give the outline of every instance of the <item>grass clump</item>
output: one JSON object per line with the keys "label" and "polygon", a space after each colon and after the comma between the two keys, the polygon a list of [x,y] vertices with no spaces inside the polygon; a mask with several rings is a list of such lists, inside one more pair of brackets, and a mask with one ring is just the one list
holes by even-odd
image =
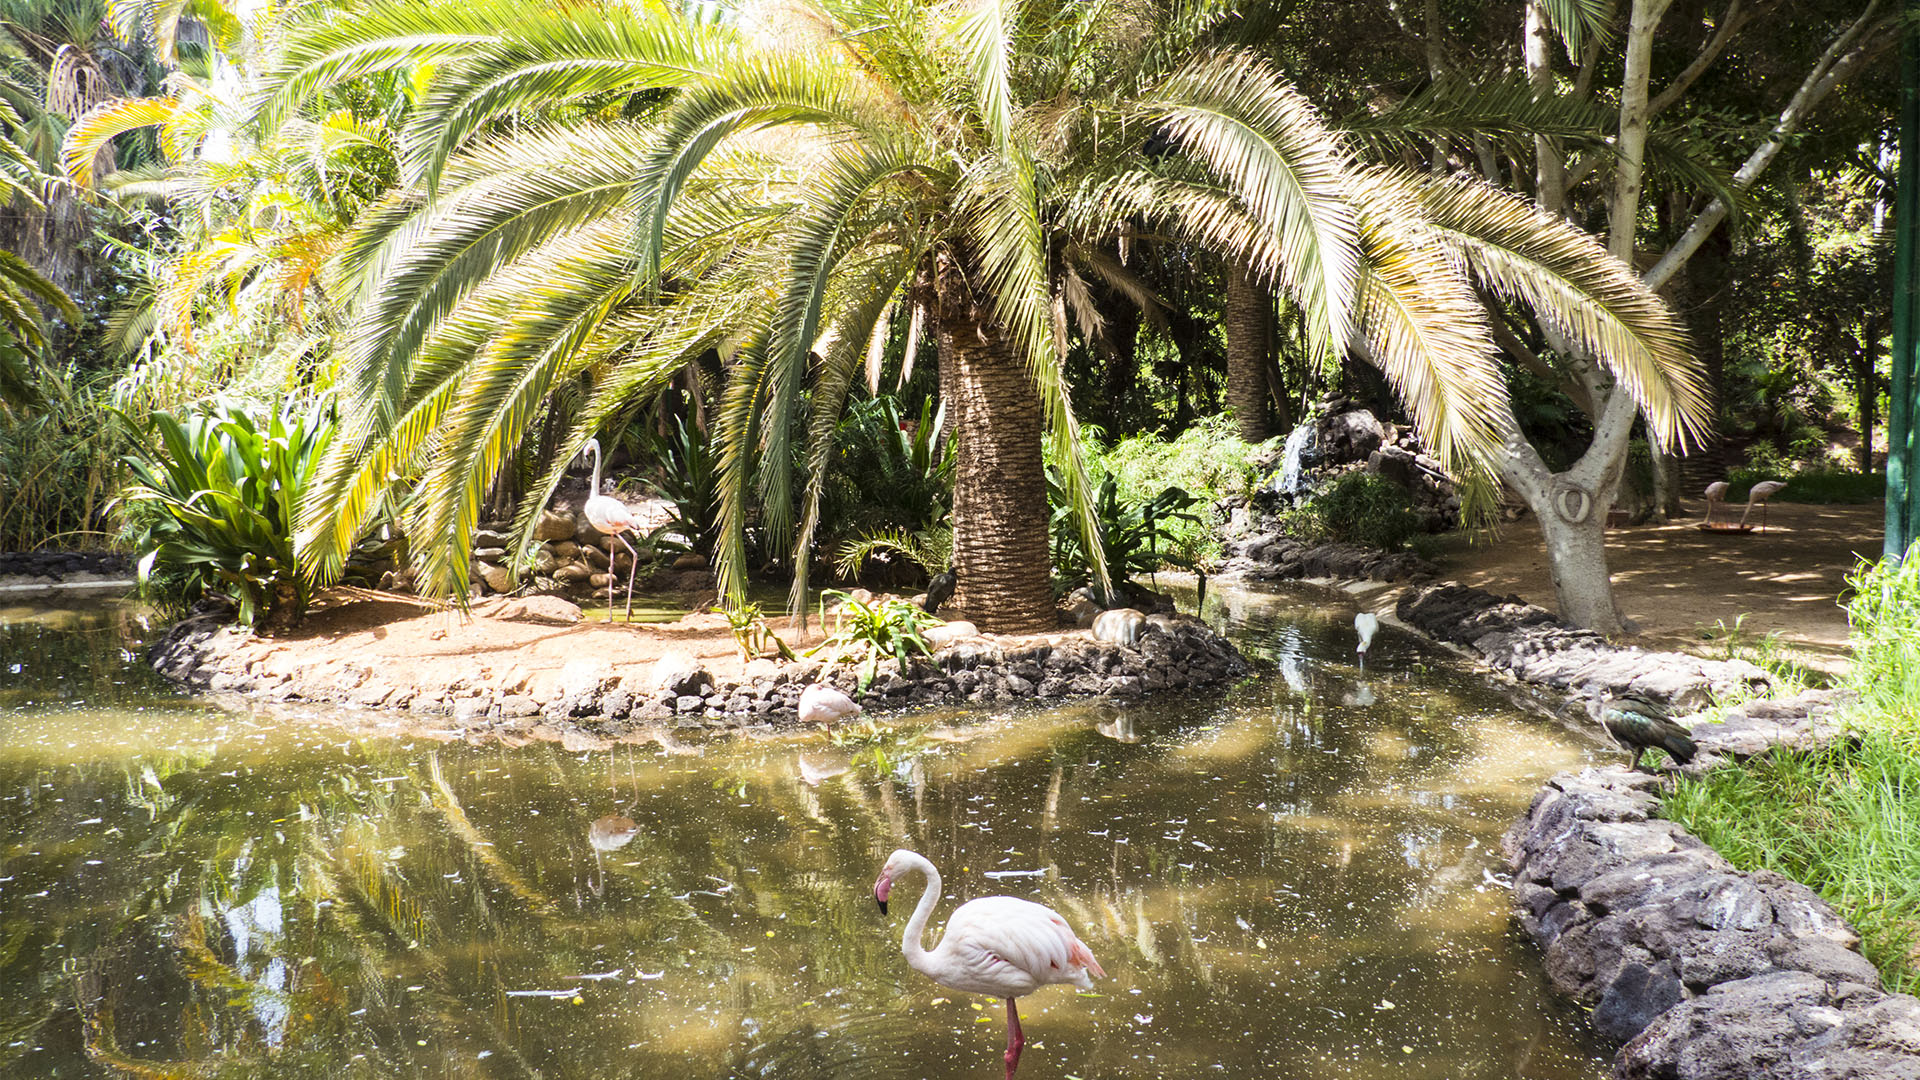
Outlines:
{"label": "grass clump", "polygon": [[1920,865],[1920,762],[1912,744],[1889,731],[1864,731],[1857,746],[1836,746],[1810,755],[1780,750],[1681,784],[1664,802],[1664,814],[1688,828],[1741,869],[1771,869],[1814,888],[1862,933],[1862,952],[1879,968],[1889,987],[1908,994],[1920,991]]}
{"label": "grass clump", "polygon": [[1775,501],[1811,504],[1857,504],[1878,502],[1885,497],[1886,473],[1864,474],[1850,470],[1821,466],[1790,472],[1781,469],[1748,467],[1733,469],[1728,474],[1730,503],[1744,503],[1753,484],[1768,480],[1782,480],[1788,485],[1773,497]]}
{"label": "grass clump", "polygon": [[1853,666],[1846,682],[1859,698],[1845,718],[1850,738],[1810,754],[1781,750],[1680,783],[1664,804],[1664,813],[1693,831],[1740,868],[1776,870],[1817,890],[1862,933],[1862,949],[1894,990],[1920,992],[1920,560],[1920,547],[1899,564],[1864,565],[1849,581]]}

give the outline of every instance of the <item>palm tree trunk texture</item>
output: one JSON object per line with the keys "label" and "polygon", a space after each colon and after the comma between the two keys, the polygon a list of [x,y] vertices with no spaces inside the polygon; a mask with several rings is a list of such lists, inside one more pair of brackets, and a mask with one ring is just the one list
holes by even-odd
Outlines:
{"label": "palm tree trunk texture", "polygon": [[1271,350],[1271,305],[1265,291],[1255,284],[1243,265],[1236,263],[1228,269],[1223,316],[1226,333],[1228,379],[1226,396],[1235,418],[1240,437],[1250,443],[1262,442],[1272,433],[1268,417],[1266,371]]}
{"label": "palm tree trunk texture", "polygon": [[958,440],[953,503],[953,566],[958,579],[954,605],[983,630],[1018,632],[1052,630],[1058,625],[1050,578],[1048,494],[1042,454],[1043,411],[1025,364],[988,309],[978,305],[957,259],[945,257],[937,273],[937,339],[942,388]]}

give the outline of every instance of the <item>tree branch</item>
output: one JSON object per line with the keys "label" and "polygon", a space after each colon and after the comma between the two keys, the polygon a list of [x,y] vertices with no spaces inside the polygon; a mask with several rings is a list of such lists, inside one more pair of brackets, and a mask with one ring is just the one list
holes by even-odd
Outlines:
{"label": "tree branch", "polygon": [[1725,14],[1712,36],[1696,57],[1674,80],[1670,85],[1653,98],[1648,107],[1648,116],[1656,115],[1677,102],[1712,65],[1734,34],[1753,18],[1753,10],[1743,10],[1743,0],[1731,0]]}
{"label": "tree branch", "polygon": [[[1860,17],[1832,42],[1782,112],[1766,139],[1752,152],[1731,180],[1734,191],[1746,191],[1789,141],[1808,112],[1830,92],[1894,40],[1899,19],[1896,15],[1874,22],[1883,0],[1872,0]],[[1695,219],[1684,234],[1643,277],[1644,284],[1658,292],[1675,276],[1727,215],[1731,207],[1717,197]]]}

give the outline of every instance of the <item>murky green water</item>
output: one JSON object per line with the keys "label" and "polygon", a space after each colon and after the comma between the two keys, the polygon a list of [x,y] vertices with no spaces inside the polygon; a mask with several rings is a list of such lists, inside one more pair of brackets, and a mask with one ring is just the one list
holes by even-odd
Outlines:
{"label": "murky green water", "polygon": [[[1511,928],[1496,845],[1541,778],[1596,748],[1516,708],[1440,655],[1388,634],[1363,680],[1352,662],[1350,612],[1314,610],[1303,597],[1230,594],[1211,601],[1272,673],[1223,693],[1122,710],[1093,704],[1014,715],[932,715],[839,746],[820,735],[714,745],[699,756],[669,756],[653,745],[586,754],[358,737],[184,702],[128,661],[141,625],[128,610],[0,609],[0,1076],[998,1078],[1004,1034],[999,1004],[941,990],[904,965],[898,939],[918,883],[902,884],[891,918],[877,912],[869,891],[885,853],[904,844],[927,854],[947,873],[947,902],[1002,892],[1047,902],[1070,918],[1110,974],[1094,996],[1051,987],[1026,1000],[1023,1077],[1596,1078],[1604,1056],[1575,1013],[1549,1000],[1535,952]],[[602,823],[617,814],[637,823],[630,842]]]}

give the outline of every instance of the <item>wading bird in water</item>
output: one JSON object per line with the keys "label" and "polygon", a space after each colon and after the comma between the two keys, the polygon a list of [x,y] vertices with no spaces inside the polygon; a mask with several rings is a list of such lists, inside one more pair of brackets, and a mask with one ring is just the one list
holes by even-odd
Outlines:
{"label": "wading bird in water", "polygon": [[902,951],[909,965],[946,989],[1004,997],[1007,1003],[1008,1045],[1004,1058],[1007,1080],[1013,1079],[1024,1043],[1015,1000],[1050,984],[1069,984],[1091,991],[1091,976],[1106,977],[1093,955],[1060,915],[1043,905],[1008,896],[981,897],[960,906],[949,919],[943,937],[932,951],[922,947],[922,934],[942,889],[937,868],[919,854],[901,848],[890,855],[875,886],[875,897],[884,914],[895,879],[917,871],[925,877],[925,888],[903,934]]}
{"label": "wading bird in water", "polygon": [[1363,667],[1374,637],[1379,627],[1378,617],[1370,612],[1360,612],[1355,616],[1354,624],[1359,640],[1355,650]]}
{"label": "wading bird in water", "polygon": [[[625,621],[631,622],[632,587],[638,560],[637,551],[623,534],[636,528],[636,522],[629,508],[617,499],[601,494],[601,447],[596,439],[589,439],[583,451],[592,457],[593,466],[590,496],[584,506],[584,513],[595,529],[618,540],[629,552],[630,564],[626,595]],[[612,619],[614,566],[610,547],[608,573],[609,623]]]}
{"label": "wading bird in water", "polygon": [[803,689],[796,710],[802,723],[813,724],[830,727],[858,716],[863,712],[863,707],[846,694],[835,688],[824,684],[814,683]]}

